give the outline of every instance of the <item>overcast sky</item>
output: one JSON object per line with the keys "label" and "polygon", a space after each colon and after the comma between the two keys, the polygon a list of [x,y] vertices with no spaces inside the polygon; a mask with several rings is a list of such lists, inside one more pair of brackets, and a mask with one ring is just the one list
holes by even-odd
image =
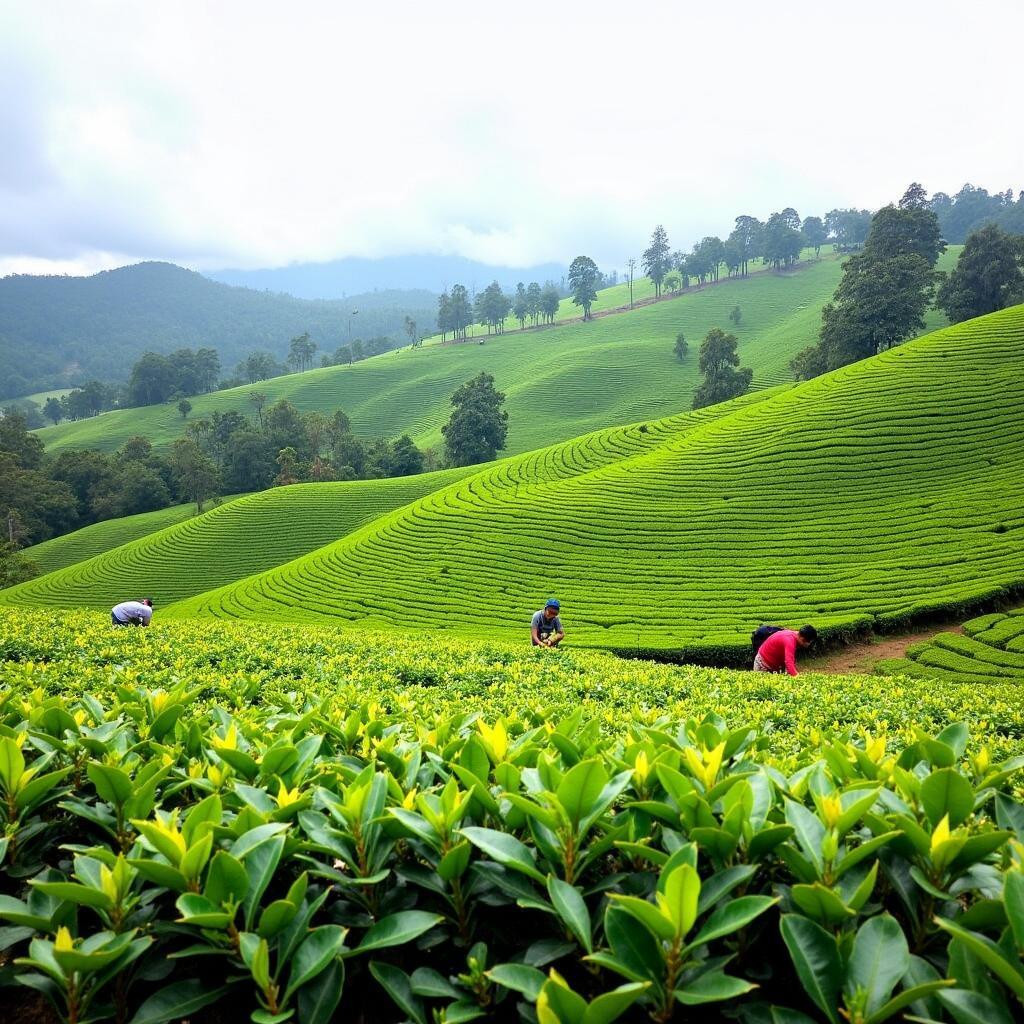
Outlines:
{"label": "overcast sky", "polygon": [[0,272],[88,272],[141,259],[167,259],[198,268],[278,266],[296,261],[437,251],[513,266],[591,254],[608,269],[639,253],[654,223],[664,222],[674,247],[687,247],[706,233],[726,234],[736,213],[762,216],[791,204],[804,216],[840,206],[876,207],[897,198],[911,179],[950,193],[968,180],[993,190],[1024,188],[1019,52],[1024,33],[1024,0],[991,0],[982,7],[943,0],[660,2],[343,2],[134,2],[0,0]]}

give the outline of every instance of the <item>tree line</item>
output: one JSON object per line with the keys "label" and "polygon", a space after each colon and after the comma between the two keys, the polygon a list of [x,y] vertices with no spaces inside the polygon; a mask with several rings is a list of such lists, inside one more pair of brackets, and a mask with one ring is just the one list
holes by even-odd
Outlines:
{"label": "tree line", "polygon": [[940,192],[934,193],[927,205],[937,216],[943,237],[951,244],[964,243],[970,235],[990,224],[994,224],[1007,234],[1024,235],[1024,190],[1019,191],[1015,199],[1012,188],[992,194],[985,189],[967,183],[953,196]]}
{"label": "tree line", "polygon": [[474,297],[464,285],[457,284],[443,291],[438,300],[437,329],[445,342],[451,336],[452,340],[464,340],[470,327],[477,325],[484,327],[488,333],[504,334],[505,323],[511,316],[519,322],[521,330],[529,323],[532,327],[542,323],[553,323],[561,298],[560,288],[551,281],[542,286],[536,282],[518,284],[514,295],[505,294],[498,281],[494,281]]}
{"label": "tree line", "polygon": [[505,447],[508,415],[502,408],[505,396],[495,389],[493,377],[482,372],[453,393],[451,417],[442,429],[443,457],[419,449],[407,434],[395,439],[356,437],[348,416],[342,411],[302,413],[284,399],[268,406],[266,395],[256,391],[249,393],[250,415],[233,409],[189,422],[184,435],[165,450],[156,450],[145,437],[132,437],[113,455],[93,450],[66,450],[47,456],[43,441],[29,430],[25,417],[13,412],[0,418],[0,510],[4,517],[4,535],[0,543],[0,576],[9,584],[32,568],[14,554],[18,549],[102,520],[151,511],[185,502],[195,502],[198,512],[218,495],[256,491],[287,484],[407,476],[446,466],[466,466],[493,459]]}

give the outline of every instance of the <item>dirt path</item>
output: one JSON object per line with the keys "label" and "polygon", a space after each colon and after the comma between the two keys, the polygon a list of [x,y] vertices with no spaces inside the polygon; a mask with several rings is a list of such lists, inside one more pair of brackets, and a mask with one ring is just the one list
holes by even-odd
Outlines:
{"label": "dirt path", "polygon": [[804,671],[831,674],[869,674],[880,660],[891,658],[902,658],[909,647],[945,632],[963,633],[962,626],[954,624],[939,626],[916,632],[891,636],[876,636],[827,653],[814,659],[808,659],[800,665]]}

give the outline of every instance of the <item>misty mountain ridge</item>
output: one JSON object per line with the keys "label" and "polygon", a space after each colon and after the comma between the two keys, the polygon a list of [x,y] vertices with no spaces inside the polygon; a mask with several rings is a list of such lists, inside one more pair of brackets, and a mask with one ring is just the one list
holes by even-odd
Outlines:
{"label": "misty mountain ridge", "polygon": [[517,283],[560,281],[567,269],[559,263],[546,263],[522,268],[495,266],[454,255],[411,254],[373,259],[352,257],[323,262],[303,262],[281,267],[250,270],[228,269],[205,272],[206,276],[222,283],[254,289],[281,292],[300,298],[351,301],[355,294],[384,289],[414,290],[421,289],[437,294],[457,283],[465,285],[470,291],[481,291],[495,279],[506,290],[514,289]]}
{"label": "misty mountain ridge", "polygon": [[406,315],[427,329],[436,317],[436,295],[426,290],[386,290],[352,296],[346,301],[321,301],[228,285],[167,262],[144,262],[84,277],[61,275],[13,275],[0,279],[0,400],[46,389],[78,385],[90,379],[125,381],[132,366],[145,351],[167,353],[180,348],[211,347],[218,352],[223,369],[227,372],[254,350],[265,350],[281,361],[288,353],[290,339],[307,331],[323,352],[330,352],[352,338],[389,337],[402,341]]}

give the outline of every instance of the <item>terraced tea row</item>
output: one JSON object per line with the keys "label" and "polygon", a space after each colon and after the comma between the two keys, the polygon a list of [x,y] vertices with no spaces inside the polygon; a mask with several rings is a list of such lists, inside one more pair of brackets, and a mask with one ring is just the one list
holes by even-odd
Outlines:
{"label": "terraced tea row", "polygon": [[903,659],[884,659],[877,664],[875,672],[904,675],[922,679],[933,679],[942,683],[961,682],[990,685],[996,683],[1024,683],[1024,607],[1009,612],[986,614],[968,621],[963,625],[963,633],[945,632],[908,649]]}
{"label": "terraced tea row", "polygon": [[[1024,385],[1017,369],[1024,355],[1024,306],[936,333],[809,383],[729,408],[677,431],[658,425],[652,443],[611,462],[592,460],[593,435],[474,475],[303,559],[183,605],[174,612],[305,620],[329,616],[359,627],[419,628],[524,634],[527,615],[550,592],[562,599],[573,641],[627,650],[669,650],[699,657],[745,657],[745,636],[757,621],[811,621],[834,630],[893,625],[940,608],[968,608],[1024,581],[1024,488]],[[585,467],[583,472],[535,474],[530,465]]]}
{"label": "terraced tea row", "polygon": [[68,607],[108,607],[119,600],[146,595],[153,597],[160,607],[288,561],[330,543],[374,519],[466,474],[469,470],[448,470],[419,476],[381,480],[306,484],[274,489],[231,501],[199,516],[0,593],[0,603]]}
{"label": "terraced tea row", "polygon": [[[195,504],[189,503],[153,511],[95,523],[68,534],[32,546],[24,552],[39,568],[41,573],[49,573],[85,560],[192,518],[196,515]],[[233,501],[241,495],[227,497],[224,501]]]}

